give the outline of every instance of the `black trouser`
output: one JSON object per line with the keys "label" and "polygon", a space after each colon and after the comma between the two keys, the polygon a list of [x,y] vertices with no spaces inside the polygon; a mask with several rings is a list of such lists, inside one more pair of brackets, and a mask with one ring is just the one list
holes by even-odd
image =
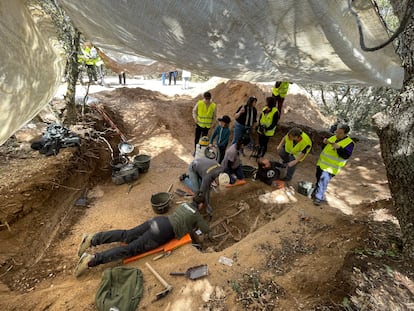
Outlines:
{"label": "black trouser", "polygon": [[196,145],[198,144],[199,140],[202,136],[208,136],[208,131],[209,133],[210,128],[203,128],[196,124],[195,133],[194,150],[196,150]]}
{"label": "black trouser", "polygon": [[95,266],[109,262],[134,256],[156,248],[161,245],[171,240],[175,237],[173,228],[167,216],[157,216],[147,221],[136,227],[129,230],[115,230],[96,233],[93,237],[91,243],[92,246],[116,242],[122,242],[127,244],[125,245],[121,245],[99,253],[95,253],[95,257],[89,264],[90,267]]}
{"label": "black trouser", "polygon": [[[123,84],[125,85],[126,83],[126,76],[125,72],[123,72],[119,74],[119,84]],[[122,82],[123,80],[123,83]]]}
{"label": "black trouser", "polygon": [[268,143],[270,139],[270,136],[267,136],[262,134],[258,134],[259,142],[259,149],[258,156],[259,158],[264,156],[266,154],[268,146]]}
{"label": "black trouser", "polygon": [[87,69],[87,73],[89,80],[89,82],[96,81],[97,81],[97,74],[96,70],[95,65],[86,65]]}
{"label": "black trouser", "polygon": [[169,72],[169,85],[171,85],[171,81],[172,77],[174,81],[174,85],[176,85],[176,73],[174,72]]}

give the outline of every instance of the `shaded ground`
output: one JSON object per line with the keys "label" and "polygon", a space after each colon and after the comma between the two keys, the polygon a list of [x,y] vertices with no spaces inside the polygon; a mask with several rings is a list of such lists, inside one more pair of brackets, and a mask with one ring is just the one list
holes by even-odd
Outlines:
{"label": "shaded ground", "polygon": [[[329,185],[328,204],[315,208],[310,199],[295,192],[296,183],[301,180],[314,181],[314,169],[324,128],[328,125],[314,104],[301,94],[290,94],[285,104],[285,113],[277,135],[271,140],[269,155],[275,155],[275,148],[286,129],[295,123],[306,127],[315,142],[314,150],[298,170],[289,188],[272,193],[275,189],[249,179],[245,186],[222,190],[213,196],[214,215],[211,224],[215,238],[213,242],[206,241],[200,248],[187,245],[176,250],[169,256],[153,262],[151,257],[128,264],[142,269],[144,275],[144,296],[139,306],[143,310],[359,310],[408,310],[413,308],[414,287],[412,266],[400,258],[400,241],[379,148],[378,142],[360,139],[354,155],[343,172]],[[166,191],[172,182],[173,189],[182,188],[177,177],[183,173],[191,160],[193,133],[191,111],[196,99],[189,96],[173,97],[140,88],[120,88],[93,94],[135,148],[134,154],[151,154],[151,167],[130,189],[126,184],[117,186],[111,182],[110,149],[99,136],[103,135],[115,151],[119,138],[114,132],[106,131],[107,126],[101,116],[92,110],[87,111],[84,124],[73,129],[83,136],[82,147],[62,149],[57,156],[45,157],[29,149],[27,145],[11,139],[0,148],[0,250],[0,305],[7,310],[95,310],[94,298],[103,270],[118,263],[98,266],[77,280],[72,274],[77,262],[77,249],[82,233],[132,227],[154,215],[150,201],[151,194]],[[238,106],[251,95],[258,96],[260,109],[269,87],[230,80],[212,89],[213,98],[219,105],[219,114],[233,115]],[[208,263],[210,275],[206,278],[195,281],[169,276],[170,271],[183,271],[192,266]],[[158,302],[151,302],[162,286],[145,267],[145,261],[151,261],[152,266],[174,286],[173,292]],[[88,207],[76,207],[73,202],[88,188]],[[233,259],[232,267],[218,263],[221,255]],[[263,198],[275,198],[277,193],[281,203],[264,203]],[[256,165],[249,155],[243,159],[245,164]],[[172,209],[184,198],[175,195]],[[23,130],[16,137],[24,137]]]}

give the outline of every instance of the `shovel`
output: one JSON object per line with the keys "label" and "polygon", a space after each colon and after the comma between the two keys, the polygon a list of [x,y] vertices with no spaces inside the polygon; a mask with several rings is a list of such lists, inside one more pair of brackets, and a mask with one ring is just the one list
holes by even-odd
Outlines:
{"label": "shovel", "polygon": [[175,275],[173,276],[181,275],[185,276],[190,279],[193,280],[195,280],[203,277],[208,276],[208,265],[206,264],[202,265],[201,265],[188,268],[186,272],[170,272],[170,275]]}
{"label": "shovel", "polygon": [[78,198],[75,202],[75,206],[77,206],[84,207],[88,205],[87,197],[88,189],[89,188],[86,188],[81,196],[81,197]]}

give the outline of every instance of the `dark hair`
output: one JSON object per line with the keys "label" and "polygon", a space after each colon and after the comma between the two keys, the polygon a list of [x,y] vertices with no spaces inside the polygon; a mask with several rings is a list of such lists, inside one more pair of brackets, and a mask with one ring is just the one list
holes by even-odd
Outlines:
{"label": "dark hair", "polygon": [[350,131],[350,127],[346,124],[339,124],[337,127],[337,129],[343,129],[345,134],[348,134]]}
{"label": "dark hair", "polygon": [[301,136],[301,135],[303,132],[300,128],[296,127],[294,127],[290,129],[288,133],[288,135],[291,135],[295,137]]}
{"label": "dark hair", "polygon": [[250,98],[248,99],[246,104],[249,105],[251,105],[255,102],[257,102],[257,98],[254,96],[250,96],[252,97],[248,97]]}
{"label": "dark hair", "polygon": [[212,97],[210,91],[209,93],[208,91],[204,93],[203,96],[203,97],[207,99],[207,98],[211,98]]}
{"label": "dark hair", "polygon": [[250,140],[250,137],[246,135],[241,135],[243,136],[239,137],[237,143],[240,144],[246,145],[249,144]]}
{"label": "dark hair", "polygon": [[266,100],[267,106],[270,108],[272,108],[276,106],[276,101],[274,97],[267,97]]}
{"label": "dark hair", "polygon": [[197,206],[201,203],[205,203],[205,197],[202,191],[197,191],[199,192],[196,192],[193,198],[193,203],[194,201],[197,205]]}

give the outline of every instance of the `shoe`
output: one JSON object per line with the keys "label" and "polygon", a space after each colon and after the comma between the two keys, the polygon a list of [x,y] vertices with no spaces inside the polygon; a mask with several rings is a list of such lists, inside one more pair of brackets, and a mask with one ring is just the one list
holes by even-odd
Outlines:
{"label": "shoe", "polygon": [[78,277],[82,275],[89,267],[88,265],[91,260],[94,259],[94,255],[89,254],[85,252],[81,257],[76,268],[74,273],[75,277]]}
{"label": "shoe", "polygon": [[315,198],[313,201],[313,204],[316,206],[320,206],[322,202],[321,200]]}
{"label": "shoe", "polygon": [[81,257],[85,252],[88,248],[92,246],[91,243],[91,239],[92,241],[93,235],[91,234],[84,234],[78,248],[78,256]]}

